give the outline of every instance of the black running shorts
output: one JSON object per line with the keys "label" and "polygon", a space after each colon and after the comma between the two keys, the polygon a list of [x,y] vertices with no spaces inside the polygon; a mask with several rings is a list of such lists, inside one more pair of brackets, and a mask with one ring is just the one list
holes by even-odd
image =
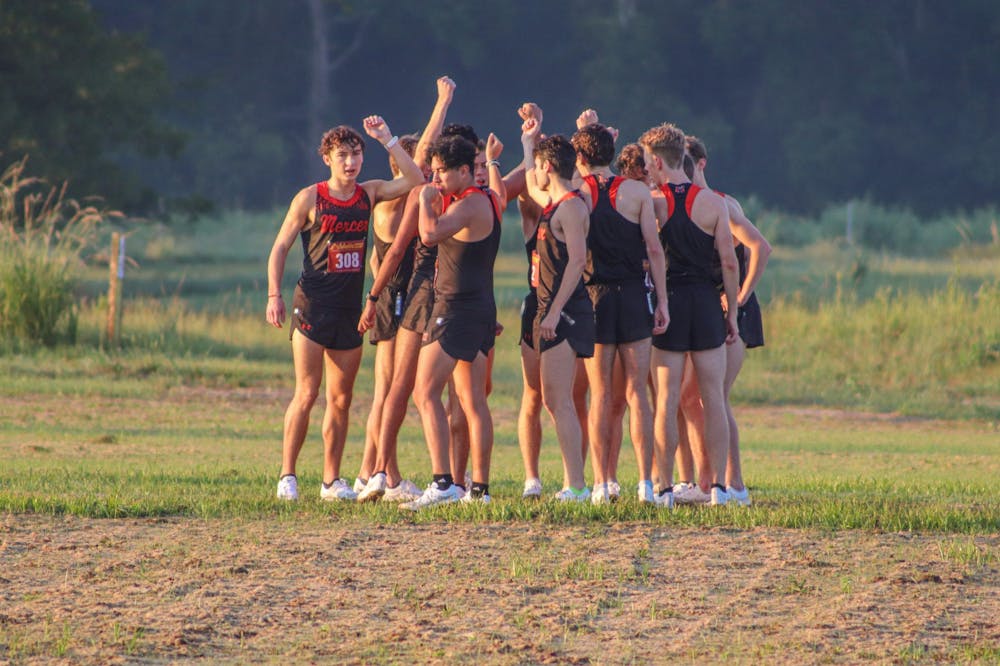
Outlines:
{"label": "black running shorts", "polygon": [[592,305],[588,296],[584,294],[578,298],[571,298],[563,309],[563,314],[555,331],[555,338],[548,340],[541,339],[540,330],[540,325],[547,311],[538,308],[533,326],[533,335],[538,351],[542,353],[560,344],[563,340],[567,340],[579,358],[590,358],[594,355],[595,325]]}
{"label": "black running shorts", "polygon": [[437,341],[446,353],[453,358],[468,362],[474,361],[479,352],[486,356],[494,346],[496,334],[496,314],[451,311],[441,303],[434,309],[423,335],[422,344],[427,345]]}
{"label": "black running shorts", "polygon": [[739,308],[737,321],[740,335],[747,348],[759,347],[764,345],[764,337],[762,321],[761,308],[754,292],[752,293],[744,306]]}
{"label": "black running shorts", "polygon": [[537,294],[532,291],[525,296],[521,307],[521,321],[520,336],[518,340],[519,344],[523,342],[530,347],[534,347],[534,337],[533,332],[534,322],[537,310]]}
{"label": "black running shorts", "polygon": [[372,345],[381,342],[391,340],[395,337],[403,313],[406,300],[406,293],[404,289],[392,289],[387,286],[379,295],[378,300],[375,304],[376,319],[375,324],[369,333],[369,340]]}
{"label": "black running shorts", "polygon": [[652,341],[653,346],[661,350],[678,352],[701,351],[715,348],[724,344],[727,332],[719,292],[711,283],[696,283],[668,286],[668,300],[669,324],[665,333],[653,336]]}
{"label": "black running shorts", "polygon": [[403,312],[398,326],[417,333],[424,333],[434,305],[434,296],[433,281],[414,274],[409,287]]}
{"label": "black running shorts", "polygon": [[354,349],[362,345],[362,337],[357,328],[361,312],[358,308],[338,308],[310,300],[298,285],[293,298],[289,337],[298,330],[309,339],[328,349],[339,350]]}
{"label": "black running shorts", "polygon": [[599,344],[625,344],[648,338],[652,335],[653,319],[651,294],[642,280],[627,282],[589,285],[587,289],[593,304],[596,327],[595,342]]}

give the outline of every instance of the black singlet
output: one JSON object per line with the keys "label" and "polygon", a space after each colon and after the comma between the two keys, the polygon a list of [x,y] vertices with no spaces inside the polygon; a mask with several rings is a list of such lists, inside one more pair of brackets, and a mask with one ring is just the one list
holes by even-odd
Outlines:
{"label": "black singlet", "polygon": [[626,180],[619,176],[608,179],[594,175],[584,177],[584,184],[589,187],[593,208],[590,214],[590,223],[587,239],[587,265],[583,276],[586,285],[618,283],[644,279],[643,262],[645,258],[645,244],[639,224],[631,222],[615,208],[618,188]]}
{"label": "black singlet", "polygon": [[493,290],[493,274],[495,259],[499,248],[501,224],[498,205],[488,188],[470,187],[453,198],[446,200],[446,205],[470,195],[480,194],[489,198],[493,215],[493,225],[490,234],[481,240],[469,242],[461,241],[452,236],[441,241],[437,246],[437,271],[434,284],[435,294],[435,309],[439,305],[453,311],[493,312],[495,317],[496,308]]}
{"label": "black singlet", "polygon": [[[575,190],[562,197],[559,201],[549,204],[543,211],[536,234],[536,247],[531,260],[531,284],[536,290],[538,301],[538,311],[547,313],[549,306],[559,290],[568,262],[568,249],[565,242],[557,239],[550,229],[551,221],[560,205],[573,197],[583,197]],[[581,297],[589,299],[581,276],[567,302]]]}
{"label": "black singlet", "polygon": [[317,184],[315,219],[311,226],[300,233],[304,252],[303,269],[299,282],[305,294],[313,301],[336,304],[346,308],[360,308],[365,275],[365,265],[371,204],[368,194],[359,184],[349,200],[340,200],[330,195],[328,183],[324,181]]}
{"label": "black singlet", "polygon": [[664,248],[667,260],[667,268],[666,272],[668,285],[699,283],[715,284],[712,267],[717,255],[714,236],[703,231],[691,218],[691,211],[695,200],[702,188],[691,183],[674,184],[669,182],[661,187],[668,204],[668,219],[658,232]]}

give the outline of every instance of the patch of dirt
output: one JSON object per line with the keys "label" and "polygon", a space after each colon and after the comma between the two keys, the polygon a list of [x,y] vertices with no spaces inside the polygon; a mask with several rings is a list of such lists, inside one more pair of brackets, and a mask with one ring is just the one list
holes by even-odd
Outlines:
{"label": "patch of dirt", "polygon": [[[368,525],[315,522],[164,519],[106,520],[7,514],[0,519],[0,660],[30,663],[61,658],[100,663],[153,662],[206,658],[214,662],[278,661],[356,663],[585,664],[691,662],[708,658],[752,662],[995,660],[1000,658],[999,536],[981,537],[760,529],[666,529],[643,524],[577,526],[468,524]],[[968,541],[992,556],[976,561],[945,556],[954,541]]]}

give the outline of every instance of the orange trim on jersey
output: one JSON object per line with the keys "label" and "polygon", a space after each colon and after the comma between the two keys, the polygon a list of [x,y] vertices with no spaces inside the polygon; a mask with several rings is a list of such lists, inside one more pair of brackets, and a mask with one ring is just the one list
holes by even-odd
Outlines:
{"label": "orange trim on jersey", "polygon": [[596,208],[599,193],[597,179],[596,175],[589,175],[584,178],[584,182],[589,186],[591,197],[591,206]]}
{"label": "orange trim on jersey", "polygon": [[685,206],[688,217],[691,218],[691,213],[693,206],[695,200],[702,190],[702,188],[692,183],[688,191],[685,203]]}
{"label": "orange trim on jersey", "polygon": [[611,185],[609,189],[609,196],[612,207],[617,211],[616,200],[618,190],[624,179],[623,177],[617,176],[613,178]]}
{"label": "orange trim on jersey", "polygon": [[328,181],[323,181],[317,184],[317,194],[327,200],[340,206],[346,207],[355,205],[361,198],[364,192],[363,188],[360,185],[356,184],[355,190],[352,196],[346,200],[339,199],[330,194]]}
{"label": "orange trim on jersey", "polygon": [[556,202],[551,202],[543,209],[542,216],[546,215],[563,202],[574,197],[578,197],[582,200],[583,198],[579,190],[574,190],[567,193]]}
{"label": "orange trim on jersey", "polygon": [[667,203],[668,211],[667,219],[669,219],[673,214],[675,206],[675,200],[673,192],[667,183],[660,187],[661,192],[664,194]]}

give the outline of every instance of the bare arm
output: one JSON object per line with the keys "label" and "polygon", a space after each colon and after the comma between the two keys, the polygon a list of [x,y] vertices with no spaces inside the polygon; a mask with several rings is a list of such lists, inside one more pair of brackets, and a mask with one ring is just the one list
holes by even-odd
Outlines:
{"label": "bare arm", "polygon": [[369,116],[364,119],[363,123],[365,132],[385,146],[391,141],[392,145],[387,148],[389,154],[393,157],[401,172],[401,177],[389,181],[381,180],[374,180],[368,181],[363,185],[372,201],[372,206],[382,201],[395,199],[406,194],[411,189],[424,182],[423,173],[413,160],[399,144],[398,140],[392,142],[392,135],[385,121],[379,116]]}
{"label": "bare arm", "polygon": [[427,125],[421,135],[415,150],[414,162],[421,168],[427,165],[426,155],[428,147],[439,137],[442,130],[448,109],[452,100],[456,84],[448,76],[442,76],[437,81],[438,98]]}
{"label": "bare arm", "polygon": [[271,249],[268,261],[268,300],[266,308],[266,320],[274,326],[280,328],[285,318],[286,312],[281,291],[281,284],[288,252],[298,235],[308,222],[308,213],[315,204],[315,188],[311,186],[300,191],[293,199]]}
{"label": "bare arm", "polygon": [[446,213],[441,214],[442,202],[440,193],[433,187],[426,187],[421,190],[419,197],[419,233],[421,241],[428,246],[433,246],[454,235],[471,224],[474,218],[473,213],[473,207],[477,202],[471,197],[454,202],[450,205]]}
{"label": "bare arm", "polygon": [[[412,239],[417,235],[418,221],[418,196],[422,188],[414,188],[408,195],[401,221],[393,240],[383,259],[377,267],[373,266],[374,278],[370,293],[378,295],[384,290],[408,251]],[[358,331],[363,333],[375,325],[375,303],[368,298],[358,324]]]}
{"label": "bare arm", "polygon": [[657,224],[652,196],[647,190],[642,200],[639,217],[639,223],[649,263],[649,269],[654,285],[657,301],[654,317],[654,323],[653,334],[659,334],[665,331],[669,322],[669,313],[667,303],[666,280],[666,264],[665,257],[658,233]]}
{"label": "bare arm", "polygon": [[713,192],[712,213],[715,217],[714,235],[715,239],[715,246],[720,259],[727,310],[726,314],[728,331],[727,343],[733,343],[738,335],[736,319],[738,310],[737,295],[739,288],[739,270],[733,244],[733,239],[729,225],[729,212],[724,200]]}
{"label": "bare arm", "polygon": [[553,298],[548,311],[540,324],[540,333],[545,340],[553,338],[565,305],[577,287],[586,266],[586,240],[589,224],[589,211],[582,201],[572,198],[559,207],[553,220],[553,226],[561,228],[568,253],[567,262],[559,289]]}
{"label": "bare arm", "polygon": [[508,203],[513,200],[520,198],[525,189],[525,170],[523,162],[506,175],[503,180],[507,196]]}
{"label": "bare arm", "polygon": [[540,125],[535,119],[527,119],[522,126],[522,145],[524,152],[525,183],[527,195],[540,206],[544,207],[548,205],[550,201],[549,195],[539,188],[535,180],[535,167],[533,154],[536,140],[540,130]]}
{"label": "bare arm", "polygon": [[499,167],[499,163],[496,161],[501,154],[504,146],[502,142],[491,132],[486,143],[485,153],[487,158],[487,167],[489,178],[489,188],[498,195],[501,213],[506,208],[507,202],[507,197],[506,186]]}
{"label": "bare arm", "polygon": [[750,254],[747,270],[747,275],[737,294],[738,305],[743,306],[754,291],[766,267],[772,248],[768,242],[757,228],[750,221],[745,215],[742,208],[736,200],[727,196],[726,199],[730,215],[730,228],[734,238],[745,245]]}

